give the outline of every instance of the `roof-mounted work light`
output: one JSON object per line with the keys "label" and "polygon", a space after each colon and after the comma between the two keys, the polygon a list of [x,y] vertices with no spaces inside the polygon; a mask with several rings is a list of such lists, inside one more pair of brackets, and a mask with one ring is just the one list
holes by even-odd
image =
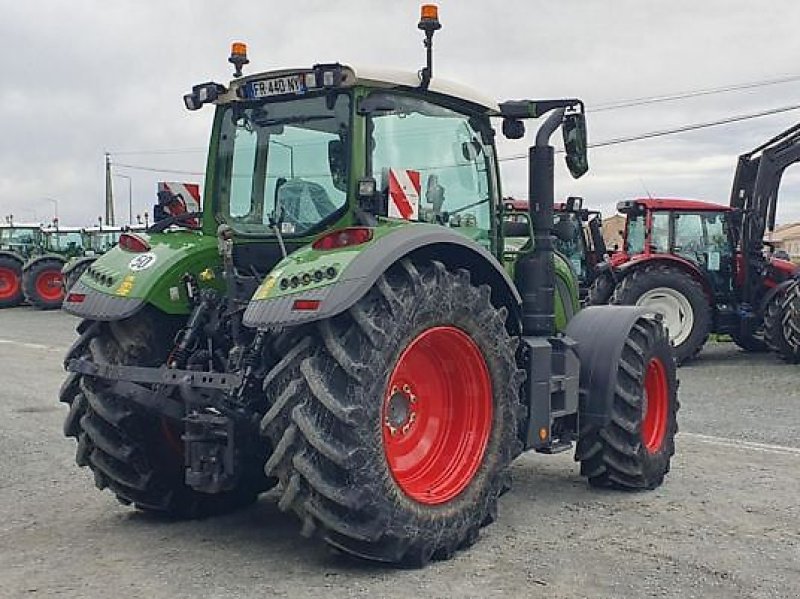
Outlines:
{"label": "roof-mounted work light", "polygon": [[249,64],[249,60],[247,57],[247,47],[245,43],[239,42],[233,42],[231,48],[231,54],[228,61],[234,65],[235,69],[233,76],[237,78],[242,76],[242,67],[247,64]]}
{"label": "roof-mounted work light", "polygon": [[426,4],[421,6],[421,17],[417,27],[425,32],[424,46],[426,49],[427,61],[426,65],[420,72],[420,78],[421,82],[420,87],[424,90],[428,89],[433,72],[433,58],[432,54],[433,48],[433,34],[442,27],[438,17],[438,6],[433,4]]}
{"label": "roof-mounted work light", "polygon": [[188,110],[197,110],[207,103],[211,103],[215,101],[223,94],[227,91],[223,85],[212,82],[205,83],[193,86],[191,93],[183,96],[184,104]]}

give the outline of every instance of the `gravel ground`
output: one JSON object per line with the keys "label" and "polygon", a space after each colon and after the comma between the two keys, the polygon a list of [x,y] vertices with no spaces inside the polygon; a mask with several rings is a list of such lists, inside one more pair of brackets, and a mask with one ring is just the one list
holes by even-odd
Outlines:
{"label": "gravel ground", "polygon": [[677,454],[667,483],[655,492],[631,494],[592,491],[580,477],[570,455],[525,455],[514,465],[514,489],[501,499],[500,516],[471,550],[422,570],[394,570],[356,561],[328,551],[322,543],[301,539],[296,521],[279,512],[269,496],[240,513],[203,521],[171,523],[127,509],[94,488],[90,473],[74,465],[74,441],[61,436],[65,408],[57,403],[63,353],[73,338],[74,318],[19,308],[0,312],[0,514],[0,597],[260,597],[406,597],[691,598],[800,597],[800,416],[797,380],[800,366],[788,366],[769,356],[747,356],[730,344],[709,344],[697,362],[680,370],[682,406]]}

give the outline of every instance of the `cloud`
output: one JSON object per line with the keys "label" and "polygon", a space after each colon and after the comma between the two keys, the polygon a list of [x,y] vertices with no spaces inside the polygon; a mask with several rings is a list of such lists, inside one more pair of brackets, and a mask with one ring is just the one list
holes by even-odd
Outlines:
{"label": "cloud", "polygon": [[[116,163],[186,171],[203,171],[210,123],[211,111],[186,112],[180,98],[196,82],[229,79],[228,48],[233,39],[249,42],[252,71],[333,61],[417,70],[423,61],[417,2],[390,2],[297,0],[292,3],[182,0],[160,3],[121,1],[77,0],[68,3],[34,0],[23,3],[5,2],[0,27],[0,113],[4,118],[0,149],[0,214],[14,213],[23,218],[46,218],[53,208],[43,197],[57,197],[63,223],[89,224],[103,211],[103,153],[110,150]],[[460,81],[499,99],[580,96],[590,109],[605,102],[765,79],[796,73],[798,2],[775,0],[767,8],[751,1],[619,0],[612,3],[581,0],[554,2],[515,0],[497,3],[474,0],[442,0],[440,14],[445,28],[436,36],[436,75]],[[590,174],[574,182],[559,168],[557,186],[559,195],[584,194],[588,204],[611,210],[618,198],[649,192],[727,201],[736,157],[799,119],[797,112],[669,137],[593,150]],[[800,94],[800,84],[794,83],[589,115],[591,139],[602,140],[794,103]],[[134,212],[142,212],[153,202],[157,180],[199,178],[118,168],[131,177]],[[779,219],[800,218],[800,181],[792,171],[782,192]],[[503,164],[504,188],[518,195],[525,193],[525,165],[522,161]],[[118,215],[126,214],[127,179],[114,180]],[[524,152],[528,142],[502,143],[500,155]],[[124,154],[132,150],[155,150],[195,148],[184,152]]]}

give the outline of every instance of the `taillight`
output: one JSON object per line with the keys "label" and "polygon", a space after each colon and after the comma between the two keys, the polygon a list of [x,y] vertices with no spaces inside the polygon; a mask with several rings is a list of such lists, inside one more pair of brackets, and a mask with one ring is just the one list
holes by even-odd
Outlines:
{"label": "taillight", "polygon": [[314,311],[318,309],[321,303],[321,300],[301,299],[295,299],[292,305],[292,311]]}
{"label": "taillight", "polygon": [[81,303],[85,300],[86,296],[85,294],[75,293],[69,293],[66,298],[66,302],[71,303]]}
{"label": "taillight", "polygon": [[134,233],[124,233],[120,235],[119,242],[119,246],[126,251],[139,253],[148,251],[151,249],[149,244],[145,239]]}
{"label": "taillight", "polygon": [[318,239],[312,244],[312,248],[316,250],[329,250],[358,245],[368,242],[373,239],[373,229],[364,227],[351,227],[334,231],[323,236]]}

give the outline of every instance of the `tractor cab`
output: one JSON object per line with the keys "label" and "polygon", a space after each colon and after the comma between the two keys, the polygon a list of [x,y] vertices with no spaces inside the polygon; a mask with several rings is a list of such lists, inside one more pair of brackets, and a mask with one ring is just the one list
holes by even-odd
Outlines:
{"label": "tractor cab", "polygon": [[76,227],[67,227],[51,226],[46,228],[42,229],[42,244],[43,248],[46,253],[58,254],[66,258],[70,258],[83,255],[86,246],[82,228]]}
{"label": "tractor cab", "polygon": [[37,224],[25,224],[12,222],[0,224],[0,250],[4,250],[16,253],[26,259],[35,254],[41,246],[42,238],[41,225]]}
{"label": "tractor cab", "polygon": [[733,237],[731,221],[733,211],[729,207],[701,201],[646,198],[621,201],[617,206],[618,211],[627,216],[624,234],[624,252],[614,260],[623,263],[630,260],[663,259],[683,262],[688,268],[698,270],[699,277],[708,281],[714,294],[721,300],[731,301],[730,296],[734,289],[734,280],[737,270],[735,241]]}

